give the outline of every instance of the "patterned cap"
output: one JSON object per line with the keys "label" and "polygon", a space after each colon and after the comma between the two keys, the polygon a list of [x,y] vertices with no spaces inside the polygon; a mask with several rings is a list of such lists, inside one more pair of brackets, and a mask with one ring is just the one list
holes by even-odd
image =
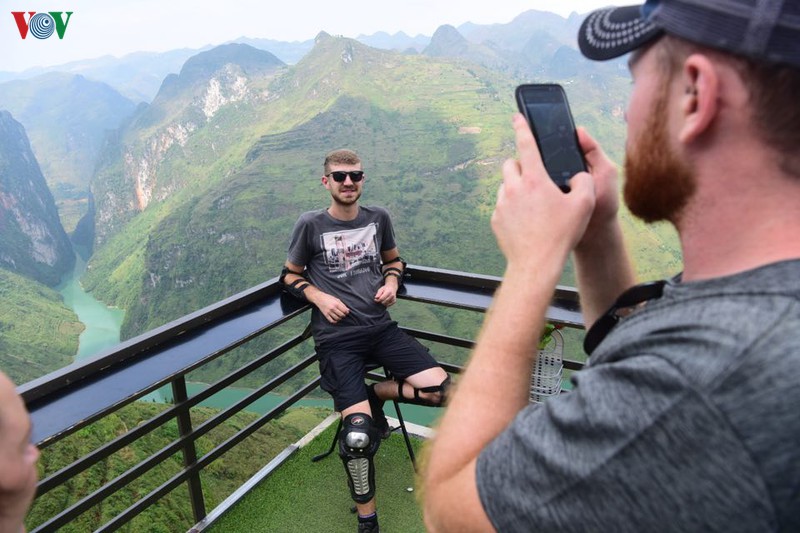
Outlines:
{"label": "patterned cap", "polygon": [[579,31],[578,40],[581,52],[590,60],[607,60],[621,56],[650,42],[665,32],[695,43],[762,62],[784,64],[800,67],[800,3],[796,0],[648,0],[644,5],[607,8],[593,12],[585,19]]}

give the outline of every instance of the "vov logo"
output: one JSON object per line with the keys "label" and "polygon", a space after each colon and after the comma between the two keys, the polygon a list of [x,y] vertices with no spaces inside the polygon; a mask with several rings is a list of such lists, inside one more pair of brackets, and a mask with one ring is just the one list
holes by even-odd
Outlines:
{"label": "vov logo", "polygon": [[21,11],[17,12],[11,12],[18,27],[21,38],[25,40],[29,32],[37,39],[48,39],[55,31],[58,35],[59,39],[63,39],[65,33],[70,19],[73,12],[66,12],[66,19],[63,18],[64,12],[57,11],[49,12],[27,12],[28,18],[26,22],[25,16],[26,12]]}

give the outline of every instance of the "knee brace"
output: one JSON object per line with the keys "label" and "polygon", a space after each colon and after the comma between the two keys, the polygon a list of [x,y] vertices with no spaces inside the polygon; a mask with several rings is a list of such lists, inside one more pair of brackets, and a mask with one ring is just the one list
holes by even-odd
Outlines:
{"label": "knee brace", "polygon": [[352,499],[357,503],[367,503],[375,496],[375,476],[373,459],[381,442],[381,438],[376,429],[370,416],[363,413],[354,413],[345,417],[339,437],[339,454],[343,462],[347,476]]}
{"label": "knee brace", "polygon": [[[435,407],[439,407],[444,405],[451,382],[449,374],[439,386],[431,386],[419,388],[414,387],[414,397],[410,399],[403,397],[403,380],[398,380],[398,401],[405,403]],[[439,393],[439,400],[432,401],[421,397],[419,393]]]}

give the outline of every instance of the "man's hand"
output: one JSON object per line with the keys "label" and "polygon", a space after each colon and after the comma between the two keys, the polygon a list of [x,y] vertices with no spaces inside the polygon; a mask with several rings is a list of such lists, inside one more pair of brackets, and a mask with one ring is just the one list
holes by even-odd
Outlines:
{"label": "man's hand", "polygon": [[606,155],[598,143],[580,126],[577,130],[579,142],[594,182],[595,198],[595,206],[582,239],[578,244],[579,248],[585,242],[591,241],[596,243],[608,229],[610,225],[616,224],[619,202],[616,167]]}
{"label": "man's hand", "polygon": [[385,277],[384,285],[379,288],[374,298],[375,302],[379,303],[387,307],[389,307],[397,301],[396,295],[398,288],[397,277],[390,275]]}
{"label": "man's hand", "polygon": [[585,231],[575,247],[575,269],[585,327],[588,329],[616,298],[622,291],[636,283],[636,276],[625,246],[623,232],[618,218],[619,198],[616,167],[608,158],[595,140],[584,129],[578,128],[578,138],[594,182],[595,196],[595,205]]}
{"label": "man's hand", "polygon": [[[507,428],[519,411],[528,405],[531,371],[547,309],[569,253],[582,236],[595,206],[595,194],[592,176],[585,172],[579,173],[570,180],[571,191],[566,195],[553,183],[545,169],[529,126],[521,114],[515,114],[513,122],[519,159],[506,161],[503,167],[503,178],[491,224],[499,245],[508,262],[502,283],[496,292],[471,357],[443,416],[436,435],[431,441],[424,479],[425,485],[424,508],[426,526],[431,532],[492,531],[492,525],[484,509],[478,492],[477,463],[482,450]],[[503,498],[502,493],[491,497]]]}
{"label": "man's hand", "polygon": [[510,266],[524,264],[539,256],[556,254],[565,258],[581,238],[595,206],[595,194],[592,177],[588,173],[580,172],[570,180],[571,192],[564,195],[548,176],[529,126],[521,114],[515,114],[513,122],[519,159],[506,161],[503,167],[503,183],[498,193],[497,203],[491,222],[498,243]]}
{"label": "man's hand", "polygon": [[319,290],[314,287],[310,287],[306,291],[306,296],[309,301],[316,306],[323,315],[329,322],[334,324],[339,322],[349,314],[350,310],[340,299]]}

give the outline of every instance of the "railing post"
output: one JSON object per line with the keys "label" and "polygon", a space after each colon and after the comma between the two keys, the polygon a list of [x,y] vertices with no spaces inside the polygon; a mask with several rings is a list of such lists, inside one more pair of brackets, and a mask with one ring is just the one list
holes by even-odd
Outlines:
{"label": "railing post", "polygon": [[[202,485],[199,473],[194,473],[188,477],[187,481],[190,499],[195,522],[198,523],[206,517],[206,513],[203,495]],[[176,405],[187,400],[188,396],[185,379],[182,375],[172,381],[173,401]],[[180,436],[184,437],[192,432],[192,425],[189,410],[179,412],[177,419],[178,427]],[[189,440],[183,449],[184,464],[185,468],[196,463],[197,459],[197,455],[194,440]]]}

